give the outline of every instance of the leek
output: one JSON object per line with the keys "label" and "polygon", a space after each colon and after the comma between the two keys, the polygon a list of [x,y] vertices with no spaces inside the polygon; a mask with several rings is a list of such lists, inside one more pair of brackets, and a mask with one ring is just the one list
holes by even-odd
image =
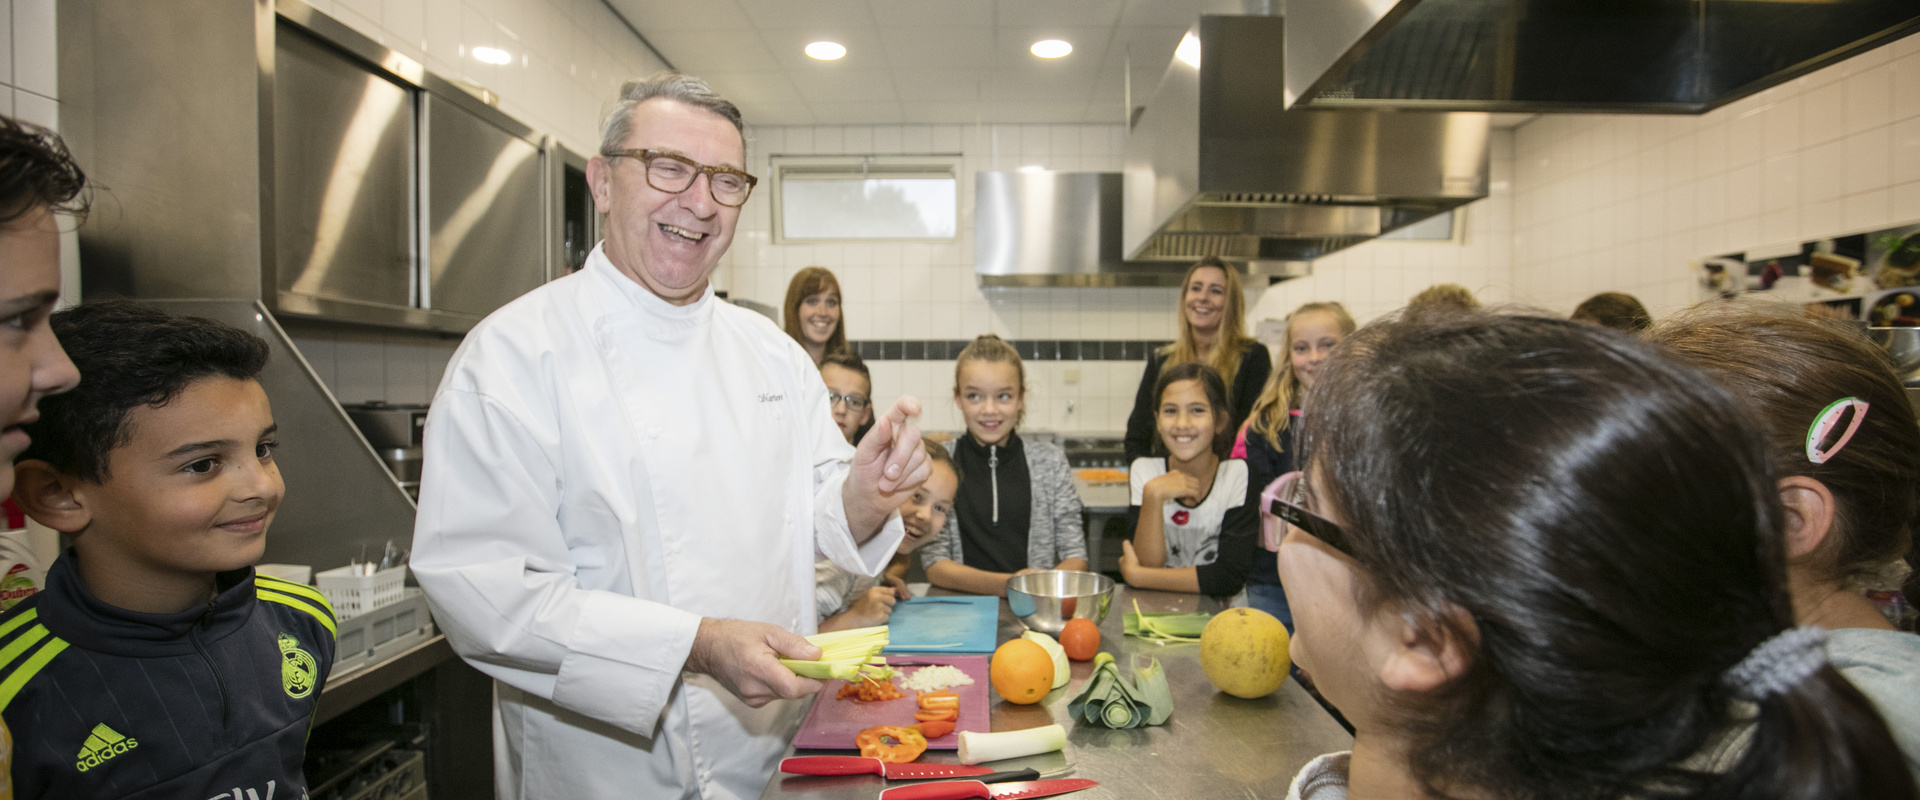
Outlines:
{"label": "leek", "polygon": [[1078,721],[1118,729],[1124,729],[1163,724],[1171,715],[1173,708],[1172,694],[1163,669],[1156,658],[1145,667],[1134,666],[1134,680],[1130,682],[1120,675],[1115,659],[1110,653],[1100,652],[1094,660],[1094,670],[1082,693],[1068,703],[1069,716]]}
{"label": "leek", "polygon": [[1161,643],[1176,642],[1198,642],[1207,622],[1211,619],[1211,615],[1203,613],[1141,613],[1135,601],[1135,612],[1123,615],[1123,631],[1125,635]]}
{"label": "leek", "polygon": [[888,643],[888,629],[885,625],[872,627],[822,633],[807,637],[808,641],[822,650],[818,660],[779,659],[782,664],[799,676],[819,680],[839,679],[850,681],[865,678],[877,680],[893,677],[894,672],[879,655]]}
{"label": "leek", "polygon": [[1063,750],[1067,739],[1063,726],[1049,725],[1039,728],[991,733],[971,731],[960,732],[957,736],[959,761],[963,764],[970,765]]}

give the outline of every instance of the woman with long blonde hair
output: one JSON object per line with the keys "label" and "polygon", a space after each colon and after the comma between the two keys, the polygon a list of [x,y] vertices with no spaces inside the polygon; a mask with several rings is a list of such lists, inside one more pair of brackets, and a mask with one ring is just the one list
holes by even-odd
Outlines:
{"label": "woman with long blonde hair", "polygon": [[1231,430],[1238,430],[1272,370],[1268,349],[1246,334],[1244,285],[1238,271],[1217,257],[1208,257],[1190,266],[1186,273],[1177,310],[1180,319],[1176,341],[1149,354],[1125,435],[1125,455],[1128,461],[1151,455],[1155,435],[1154,390],[1162,370],[1182,363],[1200,363],[1214,368],[1227,384]]}

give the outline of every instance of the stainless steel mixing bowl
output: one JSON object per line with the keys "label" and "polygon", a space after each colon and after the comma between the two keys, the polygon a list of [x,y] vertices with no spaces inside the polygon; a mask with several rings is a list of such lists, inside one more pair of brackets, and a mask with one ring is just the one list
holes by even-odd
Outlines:
{"label": "stainless steel mixing bowl", "polygon": [[1012,612],[1027,628],[1049,634],[1058,634],[1070,618],[1085,618],[1099,626],[1109,611],[1115,583],[1105,576],[1089,572],[1050,570],[1014,576],[1007,581],[1007,598]]}
{"label": "stainless steel mixing bowl", "polygon": [[1885,349],[1893,363],[1897,373],[1908,386],[1920,386],[1920,328],[1890,327],[1867,329],[1871,339]]}

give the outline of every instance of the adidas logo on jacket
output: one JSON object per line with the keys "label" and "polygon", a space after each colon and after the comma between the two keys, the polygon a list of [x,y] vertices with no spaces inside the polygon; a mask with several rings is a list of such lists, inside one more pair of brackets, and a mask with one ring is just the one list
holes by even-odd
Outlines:
{"label": "adidas logo on jacket", "polygon": [[217,595],[209,604],[173,614],[147,614],[118,608],[100,601],[81,583],[74,566],[77,556],[70,549],[50,568],[45,589],[0,615],[0,716],[13,735],[12,783],[15,798],[150,800],[231,796],[236,786],[273,787],[280,798],[304,796],[303,756],[312,714],[335,654],[335,619],[323,596],[310,587],[255,575],[250,568],[219,574]]}

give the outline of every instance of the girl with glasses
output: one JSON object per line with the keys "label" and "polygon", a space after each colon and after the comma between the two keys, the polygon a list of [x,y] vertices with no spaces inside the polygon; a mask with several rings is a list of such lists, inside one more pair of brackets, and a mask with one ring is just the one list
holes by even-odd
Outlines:
{"label": "girl with glasses", "polygon": [[1309,390],[1301,433],[1306,509],[1326,523],[1327,539],[1290,524],[1279,547],[1279,569],[1295,614],[1294,660],[1356,727],[1353,751],[1316,758],[1294,781],[1291,797],[1726,798],[1916,797],[1913,780],[1874,707],[1827,663],[1818,628],[1797,627],[1788,591],[1782,506],[1762,437],[1732,392],[1647,345],[1606,329],[1555,319],[1454,314],[1376,324],[1349,336]]}
{"label": "girl with glasses", "polygon": [[1788,585],[1797,622],[1827,630],[1826,652],[1833,665],[1874,703],[1891,728],[1913,773],[1920,777],[1920,637],[1898,629],[1868,595],[1884,598],[1893,617],[1912,631],[1911,600],[1920,596],[1920,573],[1914,572],[1913,523],[1917,510],[1916,485],[1920,483],[1920,431],[1906,393],[1884,352],[1861,334],[1837,322],[1810,318],[1795,307],[1751,304],[1740,307],[1702,307],[1662,321],[1649,336],[1749,401],[1765,436],[1784,514]]}
{"label": "girl with glasses", "polygon": [[966,423],[966,431],[945,445],[968,480],[961,486],[946,534],[922,553],[929,582],[942,587],[975,594],[1005,596],[1007,579],[1017,574],[1047,569],[1086,570],[1087,562],[1080,502],[1063,448],[1053,442],[1024,440],[1015,430],[1024,413],[1025,381],[1023,360],[1013,346],[993,334],[985,334],[964,348],[956,360],[954,398]]}
{"label": "girl with glasses", "polygon": [[1158,456],[1135,459],[1130,468],[1133,539],[1123,543],[1120,571],[1130,587],[1231,596],[1240,592],[1246,580],[1258,518],[1256,507],[1247,502],[1248,473],[1245,461],[1226,457],[1232,441],[1231,415],[1223,379],[1209,366],[1189,363],[1175,366],[1161,373],[1155,393]]}

